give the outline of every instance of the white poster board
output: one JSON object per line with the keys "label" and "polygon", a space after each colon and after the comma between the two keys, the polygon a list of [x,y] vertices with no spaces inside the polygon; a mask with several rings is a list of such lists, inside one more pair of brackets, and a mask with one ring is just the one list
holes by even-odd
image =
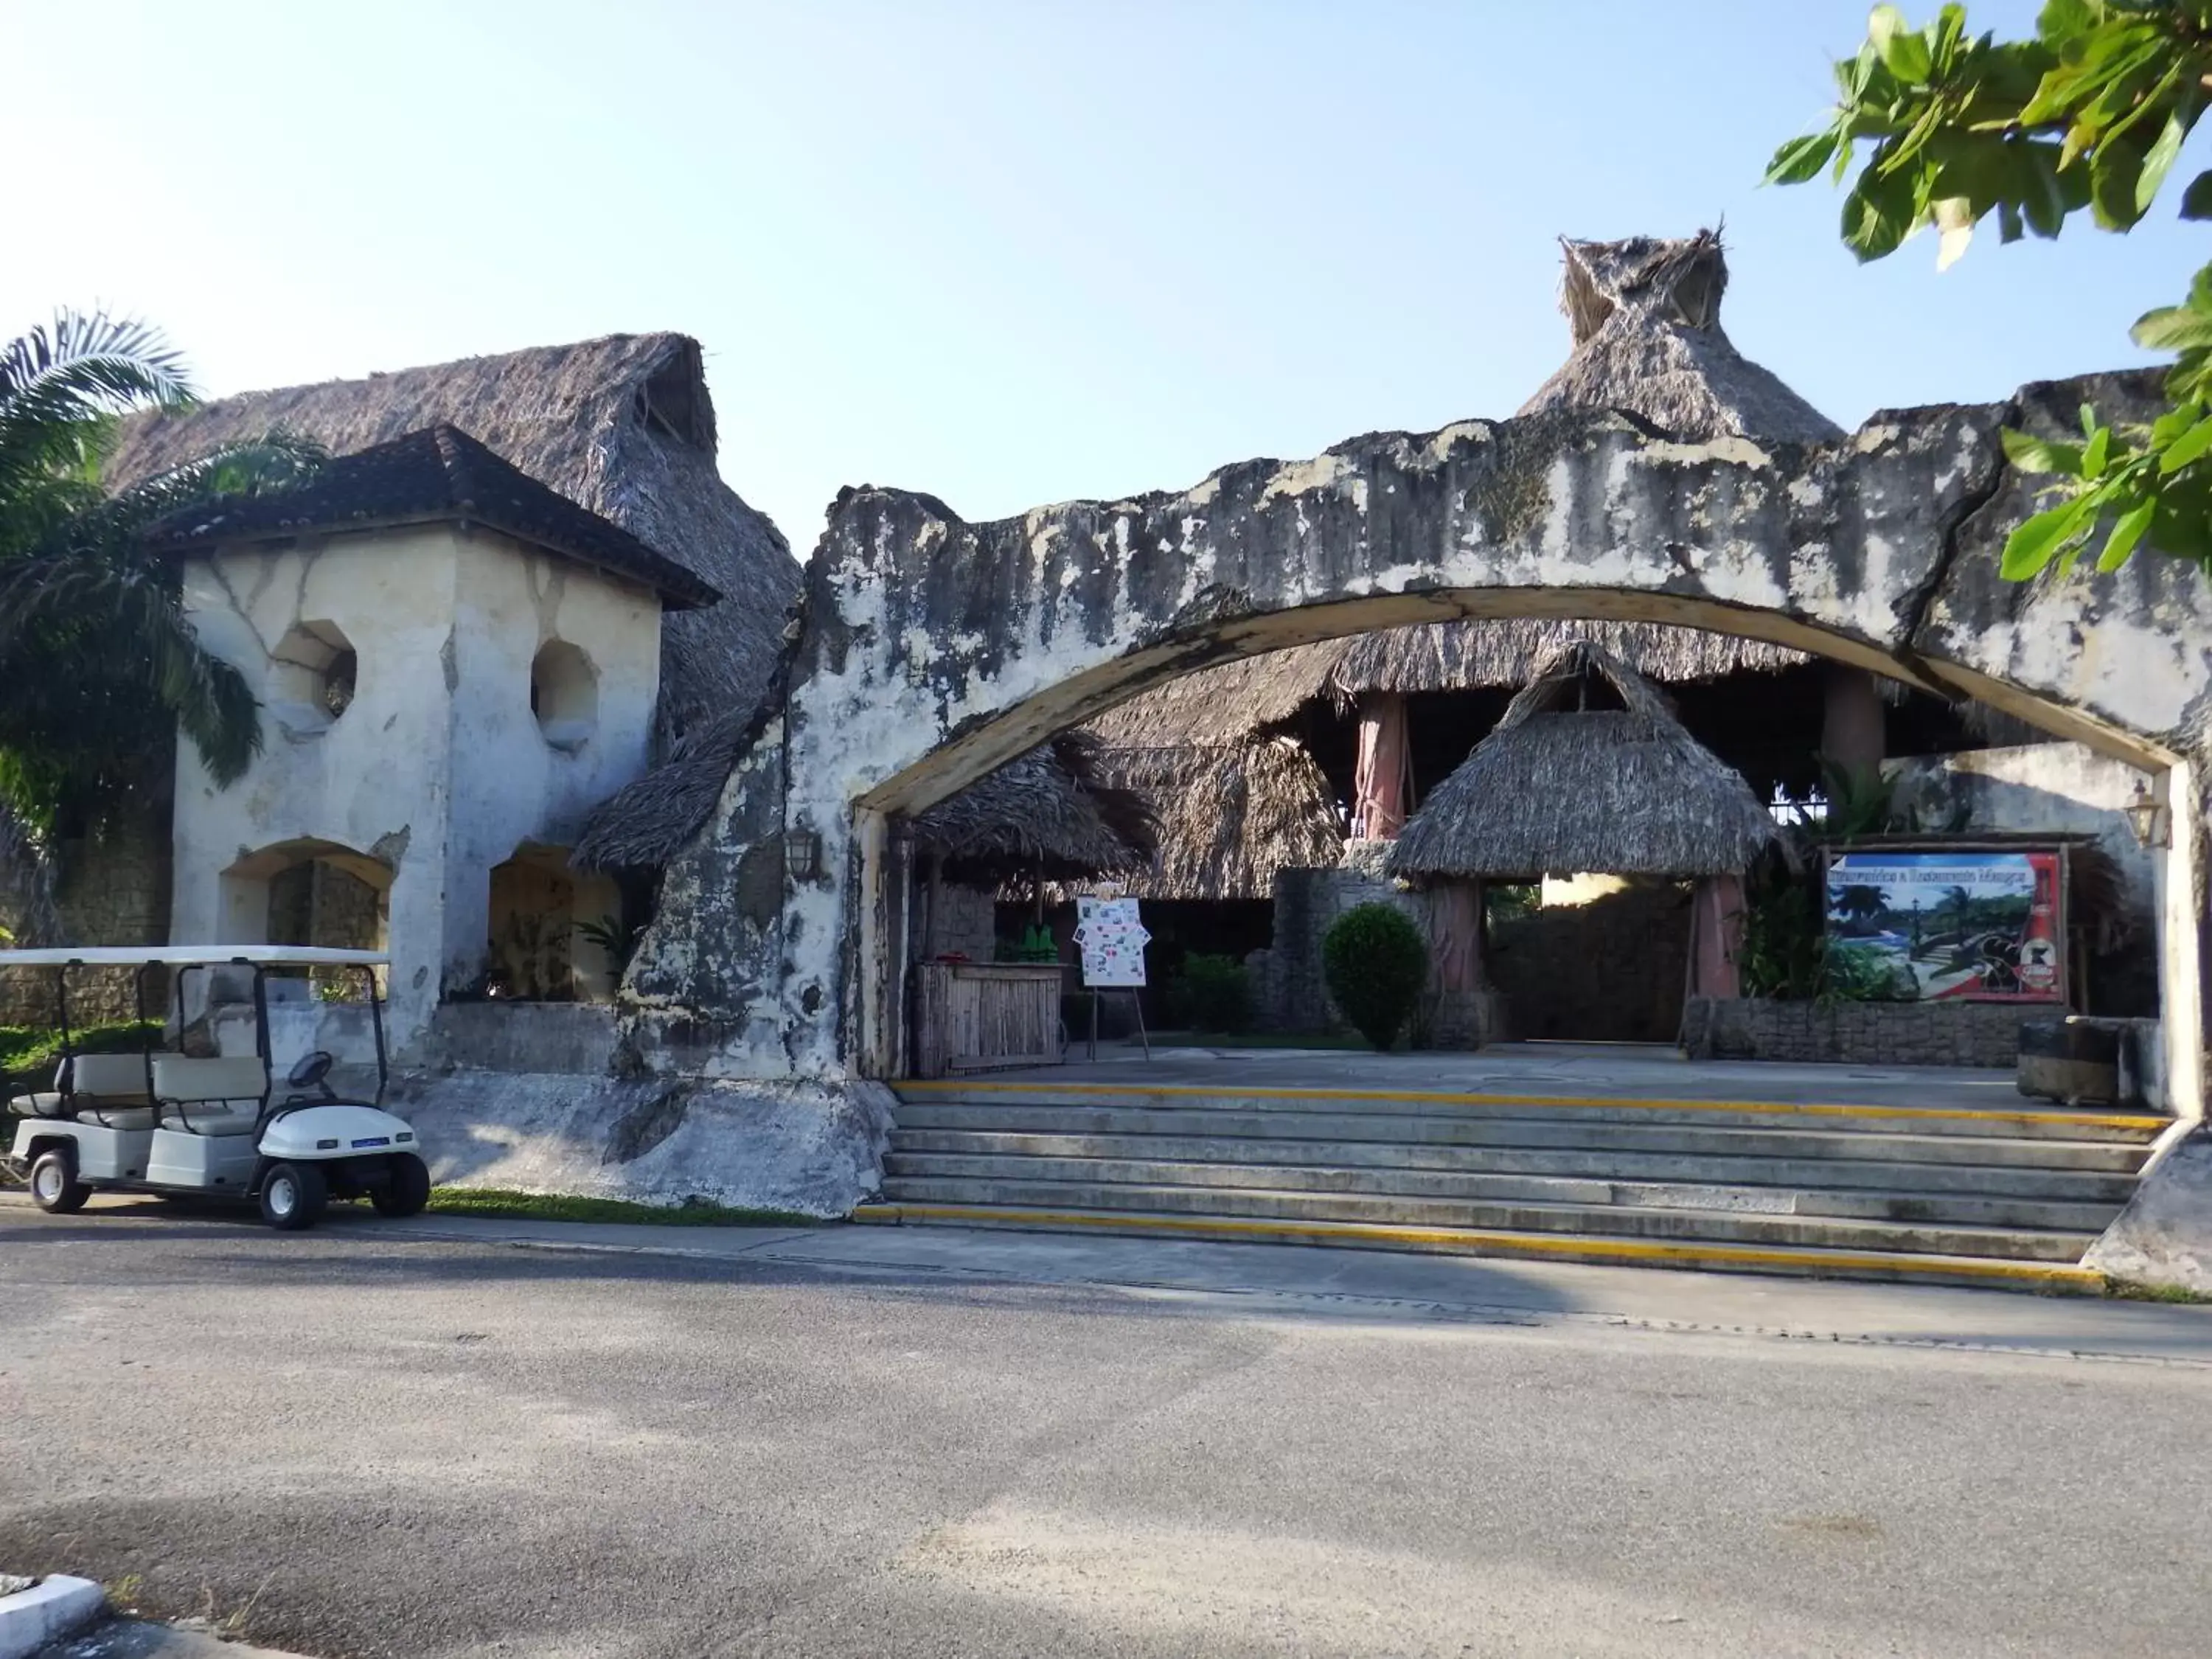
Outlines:
{"label": "white poster board", "polygon": [[1146,983],[1143,948],[1151,937],[1140,921],[1138,901],[1133,897],[1078,897],[1079,923],[1073,937],[1081,952],[1084,982],[1089,988],[1141,988]]}

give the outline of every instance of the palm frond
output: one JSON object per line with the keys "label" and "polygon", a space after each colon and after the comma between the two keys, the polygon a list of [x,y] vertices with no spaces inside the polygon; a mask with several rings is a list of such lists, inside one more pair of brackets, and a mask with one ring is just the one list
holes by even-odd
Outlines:
{"label": "palm frond", "polygon": [[85,313],[63,310],[50,326],[35,327],[0,349],[0,417],[12,416],[16,410],[64,395],[79,407],[118,413],[145,405],[175,406],[195,399],[181,356],[155,328],[134,319],[111,317],[105,310]]}

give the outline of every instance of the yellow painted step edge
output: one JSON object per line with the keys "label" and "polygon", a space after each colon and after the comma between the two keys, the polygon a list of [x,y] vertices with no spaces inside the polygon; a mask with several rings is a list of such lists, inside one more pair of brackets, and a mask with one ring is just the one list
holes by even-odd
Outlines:
{"label": "yellow painted step edge", "polygon": [[1237,1085],[1134,1085],[1074,1082],[946,1080],[902,1080],[893,1085],[897,1092],[969,1095],[984,1092],[1044,1092],[1134,1099],[1153,1097],[1367,1101],[1488,1106],[1702,1111],[2012,1123],[2053,1127],[2081,1126],[2160,1133],[2172,1127],[2172,1118],[2149,1115],[1791,1103],[1471,1093],[1413,1091],[1346,1090]]}
{"label": "yellow painted step edge", "polygon": [[1668,1241],[1601,1240],[1573,1235],[1410,1227],[1365,1223],[1318,1223],[1201,1217],[1178,1218],[1030,1208],[892,1203],[860,1206],[851,1213],[853,1221],[867,1224],[1012,1222],[1073,1231],[1096,1229],[1254,1239],[1294,1237],[1323,1240],[1351,1238],[1413,1247],[1448,1244],[1534,1255],[1692,1267],[1717,1263],[1842,1271],[1866,1269],[2100,1290],[2103,1276],[2085,1268],[2052,1264],[1840,1250],[1808,1251],[1781,1248]]}

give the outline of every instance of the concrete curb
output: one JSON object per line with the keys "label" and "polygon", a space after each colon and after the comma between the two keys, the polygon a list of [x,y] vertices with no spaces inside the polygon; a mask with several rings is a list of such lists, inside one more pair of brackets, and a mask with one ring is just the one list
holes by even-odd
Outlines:
{"label": "concrete curb", "polygon": [[68,1636],[95,1619],[103,1610],[106,1601],[101,1586],[89,1580],[62,1575],[47,1576],[28,1589],[0,1598],[0,1659],[24,1659],[47,1644]]}

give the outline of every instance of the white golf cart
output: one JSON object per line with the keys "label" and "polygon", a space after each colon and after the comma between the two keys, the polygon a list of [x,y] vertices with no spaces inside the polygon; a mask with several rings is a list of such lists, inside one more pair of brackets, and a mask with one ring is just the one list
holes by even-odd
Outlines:
{"label": "white golf cart", "polygon": [[[41,1210],[61,1214],[81,1209],[92,1192],[106,1190],[199,1196],[257,1203],[265,1222],[283,1231],[311,1226],[330,1200],[367,1197],[384,1216],[412,1216],[426,1206],[431,1182],[409,1123],[380,1109],[388,1072],[376,970],[389,960],[380,952],[295,946],[78,947],[0,951],[0,968],[51,968],[63,1051],[52,1088],[9,1100],[17,1122],[7,1158]],[[187,988],[197,975],[204,992],[221,972],[234,996],[241,978],[250,981],[254,1053],[220,1057],[189,1055],[149,1044],[142,1054],[76,1053],[69,1024],[70,971],[93,965],[137,969],[140,1013],[153,970],[172,969],[171,1032],[185,1030]],[[378,1079],[374,1100],[342,1099],[329,1085],[334,1056],[319,1049],[302,1054],[280,1085],[270,1075],[270,970],[356,973],[365,988]]]}

